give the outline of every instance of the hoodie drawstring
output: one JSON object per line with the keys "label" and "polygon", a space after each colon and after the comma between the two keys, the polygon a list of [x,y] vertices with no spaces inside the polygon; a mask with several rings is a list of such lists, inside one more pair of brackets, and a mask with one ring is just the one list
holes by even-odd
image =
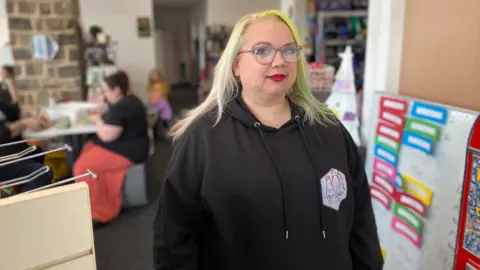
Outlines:
{"label": "hoodie drawstring", "polygon": [[264,134],[261,128],[260,129],[261,125],[259,122],[255,122],[254,127],[259,130],[262,142],[274,166],[278,176],[279,177],[281,193],[282,203],[283,226],[284,227],[285,239],[288,239],[289,235],[288,226],[288,220],[286,216],[286,200],[284,191],[283,176],[280,170],[279,171],[279,167],[275,161],[271,152],[265,140]]}
{"label": "hoodie drawstring", "polygon": [[[289,235],[288,224],[288,220],[286,212],[286,201],[284,189],[284,179],[278,165],[273,157],[273,155],[268,146],[266,142],[264,134],[261,128],[261,124],[258,122],[254,122],[254,128],[258,130],[263,144],[269,157],[273,164],[277,173],[280,183],[282,203],[282,207],[283,223],[285,235],[285,239],[288,239]],[[314,169],[316,179],[319,177],[318,172],[313,159],[313,155],[310,151],[302,126],[299,121],[301,116],[295,116],[295,120],[299,128],[302,139],[308,155]],[[326,234],[324,224],[323,199],[322,190],[318,180],[316,180],[317,188],[320,193],[319,199],[320,211],[319,215],[320,223],[320,228],[322,232],[323,238],[326,238]]]}
{"label": "hoodie drawstring", "polygon": [[320,210],[319,216],[320,228],[322,232],[323,238],[326,238],[325,222],[324,218],[323,203],[323,199],[322,188],[320,184],[320,180],[318,171],[314,161],[313,155],[306,139],[305,132],[304,132],[302,124],[300,122],[300,116],[296,115],[294,119],[295,119],[299,128],[303,143],[304,143],[305,149],[308,155],[314,169],[317,187],[320,196],[318,198],[319,202]]}

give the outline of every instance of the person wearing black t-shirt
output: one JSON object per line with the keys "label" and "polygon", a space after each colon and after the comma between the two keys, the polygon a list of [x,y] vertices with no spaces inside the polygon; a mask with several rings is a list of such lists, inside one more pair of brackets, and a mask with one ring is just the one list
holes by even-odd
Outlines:
{"label": "person wearing black t-shirt", "polygon": [[144,162],[148,158],[149,145],[147,117],[146,108],[138,97],[129,93],[130,87],[128,77],[125,72],[118,72],[106,78],[102,84],[103,94],[110,107],[105,113],[91,112],[90,119],[97,125],[97,132],[93,139],[86,144],[74,165],[73,172],[75,176],[90,170],[97,174],[96,180],[89,177],[78,180],[79,182],[86,181],[89,187],[93,221],[104,223],[111,221],[117,216],[121,208],[123,182],[127,169],[136,163]]}

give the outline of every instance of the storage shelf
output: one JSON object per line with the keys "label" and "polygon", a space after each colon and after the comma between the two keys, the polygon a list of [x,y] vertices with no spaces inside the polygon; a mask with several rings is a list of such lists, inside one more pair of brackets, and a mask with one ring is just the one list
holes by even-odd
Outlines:
{"label": "storage shelf", "polygon": [[340,18],[359,17],[364,17],[368,16],[368,10],[348,10],[344,11],[319,11],[317,14],[322,17],[325,18]]}

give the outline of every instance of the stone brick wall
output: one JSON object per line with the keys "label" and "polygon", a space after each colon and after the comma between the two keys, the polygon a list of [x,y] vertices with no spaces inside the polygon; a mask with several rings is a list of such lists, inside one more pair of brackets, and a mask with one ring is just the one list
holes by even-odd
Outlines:
{"label": "stone brick wall", "polygon": [[[81,81],[80,44],[80,31],[78,27],[79,10],[78,5],[78,0],[7,0],[8,21],[10,33],[10,40],[12,47],[15,64],[17,87],[21,103],[25,105],[39,104],[44,106],[49,97],[77,99],[81,98]],[[59,44],[59,51],[54,60],[36,60],[32,58],[31,42],[33,35],[42,34],[50,36]]]}

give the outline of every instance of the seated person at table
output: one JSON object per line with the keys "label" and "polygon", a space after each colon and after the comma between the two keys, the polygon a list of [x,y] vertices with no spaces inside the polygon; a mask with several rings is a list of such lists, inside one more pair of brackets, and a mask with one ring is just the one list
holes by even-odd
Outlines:
{"label": "seated person at table", "polygon": [[[3,144],[22,140],[21,133],[27,129],[34,130],[38,130],[46,127],[45,125],[46,121],[42,121],[41,117],[32,117],[20,119],[20,109],[17,104],[12,104],[4,101],[0,101],[0,144]],[[42,157],[8,165],[0,168],[0,190],[1,188],[1,183],[9,180],[28,175],[40,169],[44,166]],[[53,177],[52,171],[51,170],[32,181],[19,186],[18,185],[20,192],[28,191],[50,184]],[[18,153],[28,148],[29,147],[27,143],[21,143],[9,146],[0,146],[0,158],[9,155]],[[11,194],[10,190],[3,190],[2,197],[6,195]]]}
{"label": "seated person at table", "polygon": [[0,69],[0,101],[12,104],[16,104],[17,102],[17,95],[16,90],[15,75],[14,70],[12,66],[2,66]]}
{"label": "seated person at table", "polygon": [[102,83],[103,93],[109,106],[108,111],[103,114],[95,113],[90,116],[91,120],[96,124],[97,128],[96,136],[86,144],[74,165],[73,172],[75,176],[83,174],[89,169],[97,174],[97,178],[87,177],[77,180],[78,183],[84,181],[89,185],[92,213],[92,217],[95,222],[106,223],[114,219],[120,213],[122,202],[122,194],[124,178],[128,168],[137,163],[143,162],[148,158],[149,144],[146,108],[139,98],[132,94],[128,94],[129,82],[127,75],[123,72],[119,72],[105,78]]}

